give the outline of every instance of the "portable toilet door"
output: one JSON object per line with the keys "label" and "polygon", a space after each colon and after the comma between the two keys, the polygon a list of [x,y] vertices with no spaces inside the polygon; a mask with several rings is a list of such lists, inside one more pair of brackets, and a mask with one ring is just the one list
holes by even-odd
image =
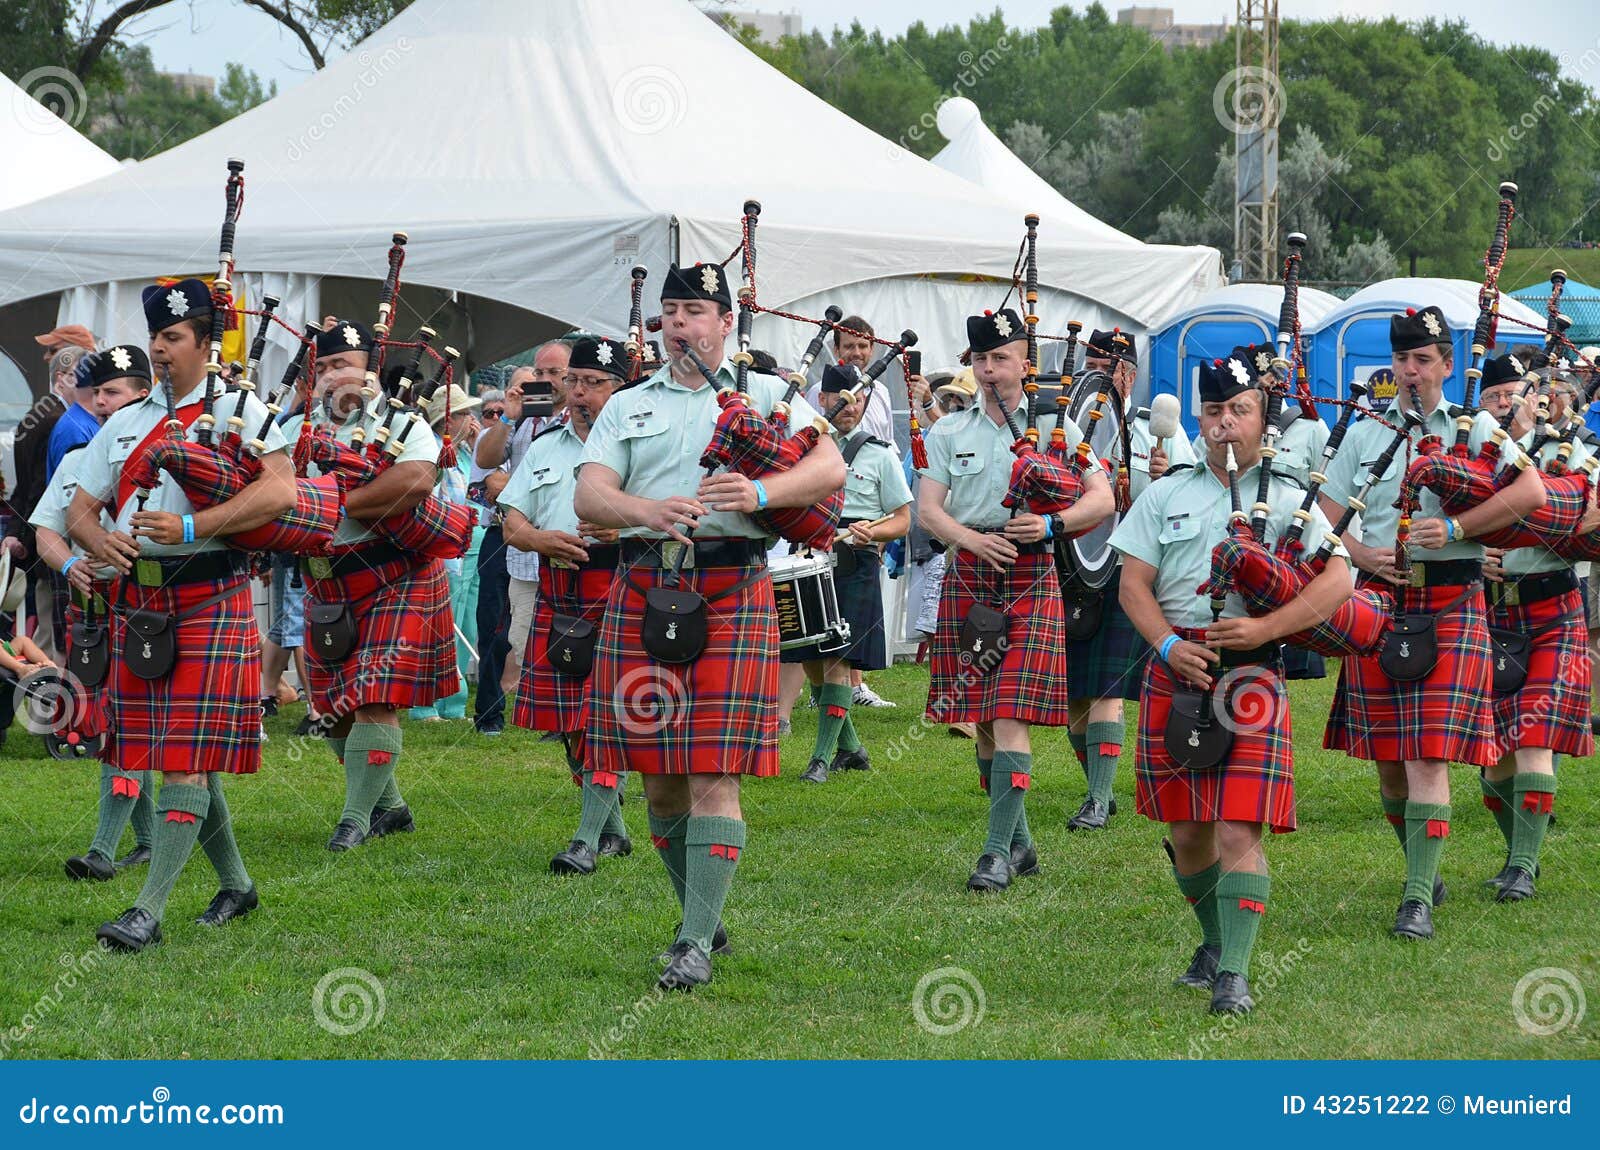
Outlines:
{"label": "portable toilet door", "polygon": [[1192,316],[1181,324],[1177,333],[1178,393],[1180,400],[1183,426],[1189,439],[1198,433],[1199,397],[1197,393],[1200,364],[1228,356],[1236,346],[1273,341],[1275,334],[1259,316],[1243,312],[1217,312]]}

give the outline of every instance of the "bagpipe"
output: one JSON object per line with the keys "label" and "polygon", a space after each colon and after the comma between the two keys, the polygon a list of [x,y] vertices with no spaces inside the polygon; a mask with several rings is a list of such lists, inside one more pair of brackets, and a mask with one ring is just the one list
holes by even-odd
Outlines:
{"label": "bagpipe", "polygon": [[[407,233],[393,234],[374,330],[379,335],[361,389],[362,412],[348,444],[339,441],[331,428],[316,425],[308,385],[305,406],[306,415],[295,450],[297,469],[315,464],[324,477],[335,476],[347,491],[373,482],[398,460],[419,423],[427,427],[426,406],[440,388],[449,388],[459,351],[446,345],[442,354],[431,348],[437,333],[425,325],[419,328],[416,339],[408,343],[388,339],[398,302]],[[429,558],[460,559],[470,545],[476,515],[469,506],[448,502],[432,492],[413,507],[367,523],[373,533],[403,549]],[[449,433],[448,389],[444,432],[436,468],[456,466],[456,452]],[[397,348],[410,349],[412,357],[401,365],[390,386],[384,364],[389,352]],[[436,361],[433,378],[421,383],[425,355]],[[368,442],[368,422],[377,421]],[[308,329],[307,339],[314,339],[314,329]]]}
{"label": "bagpipe", "polygon": [[[1405,547],[1423,488],[1435,493],[1446,516],[1455,516],[1481,505],[1508,486],[1534,461],[1509,435],[1508,427],[1516,411],[1516,403],[1473,457],[1468,447],[1475,418],[1474,395],[1488,350],[1495,346],[1498,323],[1498,278],[1504,262],[1518,185],[1508,181],[1501,184],[1496,228],[1485,258],[1485,277],[1479,293],[1479,312],[1473,334],[1470,365],[1466,368],[1463,401],[1457,417],[1455,443],[1447,453],[1438,437],[1426,436],[1418,444],[1418,453],[1400,483],[1397,573],[1404,574],[1409,567]],[[1539,471],[1546,491],[1543,505],[1518,522],[1474,538],[1475,543],[1503,549],[1530,546],[1554,547],[1574,535],[1590,500],[1588,474],[1566,472],[1564,457],[1561,469]],[[1530,370],[1523,379],[1526,385],[1539,389],[1535,439],[1543,435],[1548,412],[1548,387],[1541,387],[1538,374]],[[1412,404],[1419,403],[1413,390]]]}
{"label": "bagpipe", "polygon": [[[229,159],[225,193],[225,211],[219,251],[219,270],[212,289],[212,320],[201,411],[195,421],[195,439],[188,439],[176,412],[172,381],[164,377],[162,387],[166,408],[165,435],[125,465],[124,476],[135,488],[139,510],[143,510],[163,471],[173,477],[197,510],[217,506],[236,496],[260,474],[266,427],[250,441],[251,454],[243,441],[244,412],[278,301],[265,296],[260,326],[247,357],[246,371],[235,394],[233,412],[220,443],[214,443],[215,402],[226,390],[221,381],[221,345],[230,316],[246,314],[234,307],[231,283],[235,268],[234,246],[237,222],[243,203],[243,160]],[[228,546],[245,551],[315,552],[328,545],[337,526],[343,494],[335,485],[296,482],[296,506],[273,523],[223,538]]]}
{"label": "bagpipe", "polygon": [[[1278,354],[1268,379],[1260,481],[1250,514],[1244,512],[1236,462],[1231,443],[1226,450],[1231,509],[1226,537],[1213,549],[1209,579],[1197,590],[1209,595],[1213,621],[1219,621],[1229,592],[1239,593],[1249,616],[1262,618],[1300,597],[1308,585],[1324,571],[1333,551],[1380,477],[1386,474],[1401,446],[1409,441],[1408,427],[1401,428],[1369,473],[1361,492],[1352,498],[1346,512],[1309,558],[1304,555],[1306,527],[1313,522],[1318,492],[1326,480],[1326,471],[1347,433],[1368,384],[1356,382],[1329,437],[1319,466],[1310,473],[1310,484],[1289,525],[1270,550],[1266,542],[1277,410],[1297,373],[1301,355],[1298,337],[1298,282],[1305,237],[1297,232],[1288,237],[1284,273],[1284,298],[1277,337]],[[1281,642],[1327,656],[1365,655],[1377,650],[1391,626],[1393,595],[1377,589],[1356,590],[1323,623],[1283,638]],[[1418,426],[1421,417],[1408,413]]]}

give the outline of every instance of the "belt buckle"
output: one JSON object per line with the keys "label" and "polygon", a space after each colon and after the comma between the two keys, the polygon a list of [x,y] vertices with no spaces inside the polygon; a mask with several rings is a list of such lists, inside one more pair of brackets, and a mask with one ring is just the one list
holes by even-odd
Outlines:
{"label": "belt buckle", "polygon": [[312,578],[319,580],[327,580],[332,578],[333,572],[331,560],[323,556],[309,556],[307,560],[307,569]]}
{"label": "belt buckle", "polygon": [[163,573],[160,561],[153,559],[141,558],[134,561],[134,577],[137,584],[147,588],[160,588],[163,584]]}
{"label": "belt buckle", "polygon": [[1413,562],[1408,569],[1408,586],[1415,588],[1426,588],[1425,570],[1421,562]]}
{"label": "belt buckle", "polygon": [[683,557],[681,567],[692,569],[695,565],[695,548],[692,542],[686,544],[676,540],[668,539],[662,541],[660,550],[662,565],[669,568],[678,566],[680,553]]}
{"label": "belt buckle", "polygon": [[1520,584],[1516,582],[1505,582],[1501,584],[1499,601],[1502,605],[1513,606],[1520,606]]}

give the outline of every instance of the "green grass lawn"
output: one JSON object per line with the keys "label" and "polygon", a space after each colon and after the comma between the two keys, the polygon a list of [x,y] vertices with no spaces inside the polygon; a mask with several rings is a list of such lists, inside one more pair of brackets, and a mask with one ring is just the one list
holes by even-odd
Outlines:
{"label": "green grass lawn", "polygon": [[[1030,814],[1045,874],[983,899],[962,889],[983,840],[985,811],[968,742],[918,724],[927,672],[904,665],[873,680],[900,708],[855,714],[877,767],[814,787],[798,782],[814,736],[814,711],[799,708],[780,778],[745,784],[750,837],[726,917],[738,954],[717,961],[714,985],[690,997],[656,997],[651,956],[669,942],[678,911],[649,840],[636,780],[625,809],[636,852],[583,880],[552,878],[546,864],[575,826],[578,802],[557,748],[515,729],[496,741],[473,735],[464,723],[409,725],[400,776],[420,829],[337,857],[322,849],[342,804],[342,775],[326,750],[291,738],[300,707],[273,719],[263,772],[228,784],[240,840],[263,899],[259,913],[213,933],[191,923],[213,893],[213,872],[198,851],[171,898],[164,945],[138,957],[94,953],[94,927],[132,902],[139,874],[96,886],[66,881],[60,863],[89,844],[97,782],[93,768],[47,761],[37,743],[13,731],[0,796],[0,1039],[6,1057],[275,1058],[583,1057],[596,1050],[623,1057],[1571,1058],[1600,1054],[1600,832],[1591,762],[1566,764],[1537,900],[1497,907],[1479,882],[1501,866],[1503,848],[1470,770],[1455,770],[1455,819],[1443,866],[1451,888],[1433,944],[1403,945],[1387,935],[1403,880],[1399,847],[1379,812],[1371,769],[1318,748],[1333,681],[1295,684],[1301,831],[1269,843],[1274,891],[1255,957],[1256,1013],[1224,1024],[1207,1016],[1205,996],[1171,986],[1198,939],[1193,917],[1174,889],[1157,828],[1132,812],[1131,736],[1117,784],[1123,810],[1103,834],[1069,834],[1064,827],[1085,789],[1063,731],[1037,730]],[[1575,975],[1593,1002],[1582,1023],[1545,1038],[1524,1032],[1512,1012],[1513,988],[1526,972],[1552,966]],[[339,968],[360,968],[381,986],[383,1016],[350,1036],[320,1026],[312,1000],[318,981]],[[935,1033],[919,1025],[912,999],[921,978],[947,967],[974,1007],[959,1030],[959,995],[933,994]]]}
{"label": "green grass lawn", "polygon": [[[1507,254],[1499,282],[1503,290],[1514,291],[1535,283],[1548,290],[1549,276],[1552,270],[1559,268],[1567,272],[1569,278],[1589,285],[1600,284],[1600,248],[1587,249],[1547,248],[1542,247],[1512,248]],[[1542,314],[1543,306],[1534,308]]]}

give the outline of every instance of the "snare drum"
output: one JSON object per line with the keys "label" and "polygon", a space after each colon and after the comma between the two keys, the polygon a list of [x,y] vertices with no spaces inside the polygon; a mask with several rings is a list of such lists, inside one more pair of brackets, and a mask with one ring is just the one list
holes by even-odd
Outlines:
{"label": "snare drum", "polygon": [[834,555],[825,552],[796,554],[772,559],[769,565],[777,613],[781,650],[813,646],[824,652],[841,649],[850,643],[850,628],[841,615],[834,579]]}

